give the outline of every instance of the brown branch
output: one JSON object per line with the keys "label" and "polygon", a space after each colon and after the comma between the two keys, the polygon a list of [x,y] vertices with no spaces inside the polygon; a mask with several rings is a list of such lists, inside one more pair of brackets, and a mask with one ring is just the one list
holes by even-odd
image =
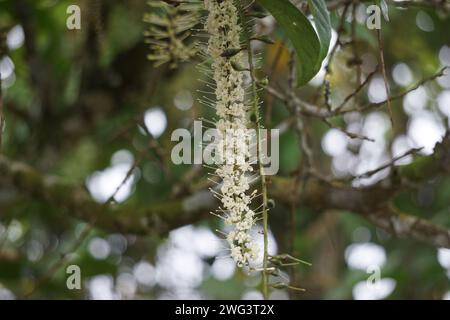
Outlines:
{"label": "brown branch", "polygon": [[[59,259],[52,264],[46,271],[45,273],[34,281],[33,285],[29,291],[24,294],[23,298],[28,298],[32,296],[40,287],[52,279],[55,274],[68,263],[70,262],[71,258],[71,254],[77,251],[84,242],[88,237],[93,229],[95,225],[95,219],[93,219],[87,223],[76,240],[67,251],[62,253]],[[137,166],[137,160],[128,171],[126,175],[122,181],[109,198],[103,203],[103,208],[114,202],[117,194],[131,177]]]}
{"label": "brown branch", "polygon": [[333,128],[338,130],[345,134],[346,135],[351,139],[356,139],[365,140],[371,142],[375,142],[375,140],[374,139],[361,134],[350,132],[349,131],[345,129],[340,127],[333,124],[327,119],[326,120],[325,118],[321,120],[330,128]]}
{"label": "brown branch", "polygon": [[[52,206],[61,210],[58,218],[63,219],[77,218],[86,221],[95,221],[95,226],[99,228],[113,232],[119,232],[144,235],[151,233],[164,234],[173,229],[201,219],[208,215],[209,209],[215,205],[214,199],[207,190],[200,191],[182,199],[177,199],[153,204],[144,208],[140,207],[132,207],[124,205],[117,206],[107,206],[92,199],[85,187],[71,185],[57,177],[44,175],[33,168],[23,163],[11,161],[7,157],[0,155],[0,175],[2,179],[2,184],[14,186],[22,194],[45,202]],[[7,213],[2,212],[3,217]]]}
{"label": "brown branch", "polygon": [[423,149],[424,148],[413,148],[398,156],[393,158],[392,160],[385,164],[375,169],[371,170],[351,178],[354,179],[361,179],[368,178],[388,168],[390,168],[394,166],[397,161],[402,159],[410,155],[416,154],[417,153]]}
{"label": "brown branch", "polygon": [[[3,183],[8,183],[30,197],[45,201],[51,206],[61,209],[59,219],[75,218],[87,221],[95,219],[97,227],[109,231],[142,235],[155,234],[163,235],[175,228],[188,224],[195,223],[207,218],[211,209],[217,206],[216,200],[208,190],[201,190],[184,198],[172,199],[145,207],[115,206],[106,206],[93,200],[84,188],[68,184],[55,177],[43,175],[34,169],[22,163],[13,162],[0,154],[0,174]],[[346,210],[361,215],[387,231],[395,234],[442,247],[450,248],[449,231],[420,218],[392,212],[390,205],[394,197],[403,188],[400,180],[392,182],[382,181],[376,185],[360,188],[355,188],[326,182],[322,178],[312,175],[305,182],[299,193],[296,178],[270,177],[269,194],[275,201],[288,206],[299,203],[316,211],[331,210]],[[401,180],[423,182],[444,173],[450,173],[450,133],[442,142],[438,144],[433,155],[418,157],[412,164],[395,168]],[[401,225],[393,230],[392,223],[386,224],[387,219]],[[414,225],[409,222],[418,221]],[[406,223],[411,224],[407,229]]]}
{"label": "brown branch", "polygon": [[[445,75],[446,70],[450,68],[449,66],[445,66],[436,73],[428,77],[424,78],[415,85],[409,89],[402,92],[396,95],[390,97],[380,102],[375,103],[371,103],[364,107],[363,108],[362,110],[366,110],[368,109],[380,107],[387,103],[389,99],[390,101],[397,100],[402,98],[409,93],[417,89],[421,86],[428,82]],[[344,111],[347,112],[349,111]]]}
{"label": "brown branch", "polygon": [[344,98],[343,102],[336,108],[333,110],[336,112],[338,112],[343,109],[344,106],[354,97],[367,85],[373,76],[374,75],[375,75],[378,69],[377,67],[376,69],[371,72],[365,79],[362,83],[358,85],[358,86],[354,91]]}
{"label": "brown branch", "polygon": [[[376,226],[398,237],[412,239],[438,247],[450,248],[450,230],[419,217],[402,213],[395,212],[390,208],[390,203],[397,190],[392,187],[382,187],[380,183],[374,186],[362,188],[341,188],[332,186],[318,179],[310,178],[303,189],[304,194],[297,199],[303,206],[311,208],[317,211],[324,211],[329,209],[350,211],[363,217]],[[286,198],[295,198],[295,191],[296,187],[292,179],[278,178],[273,180],[271,191],[271,197],[284,204],[289,206],[289,201],[285,202]]]}
{"label": "brown branch", "polygon": [[296,95],[291,97],[285,92],[277,89],[269,85],[259,82],[257,84],[271,95],[278,99],[287,106],[292,106],[299,107],[302,114],[322,119],[326,119],[331,118],[355,111],[364,111],[380,107],[387,103],[388,99],[392,101],[400,99],[409,93],[415,90],[421,86],[441,76],[445,75],[446,70],[450,68],[449,66],[445,66],[438,72],[428,77],[424,78],[411,88],[380,102],[374,103],[370,103],[358,109],[353,108],[338,110],[329,110],[325,108],[320,108],[301,99]]}
{"label": "brown branch", "polygon": [[388,206],[382,210],[369,214],[366,216],[368,220],[378,227],[389,232],[393,235],[400,238],[413,238],[421,242],[429,244],[436,247],[441,247],[450,248],[450,230],[444,228],[436,225],[424,219],[406,214],[400,211],[392,206]]}

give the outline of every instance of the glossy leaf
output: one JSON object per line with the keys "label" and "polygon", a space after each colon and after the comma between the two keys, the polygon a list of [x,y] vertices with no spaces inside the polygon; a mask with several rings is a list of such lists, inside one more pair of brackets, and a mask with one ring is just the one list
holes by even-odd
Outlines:
{"label": "glossy leaf", "polygon": [[321,47],[320,52],[320,56],[316,68],[320,69],[323,60],[326,58],[328,51],[331,39],[331,25],[329,13],[326,6],[324,0],[308,0],[309,5],[312,15],[313,15],[316,28],[319,38]]}
{"label": "glossy leaf", "polygon": [[257,0],[261,5],[271,13],[292,43],[297,55],[297,67],[298,71],[297,82],[298,85],[303,85],[313,78],[318,71],[317,66],[320,57],[321,47],[320,41],[318,36],[312,25],[305,15],[287,0]]}

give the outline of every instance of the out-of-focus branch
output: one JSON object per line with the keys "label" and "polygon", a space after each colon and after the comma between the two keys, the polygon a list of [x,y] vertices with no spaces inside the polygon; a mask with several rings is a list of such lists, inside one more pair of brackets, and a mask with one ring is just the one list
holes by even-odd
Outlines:
{"label": "out-of-focus branch", "polygon": [[[270,177],[269,194],[275,201],[288,205],[299,203],[316,211],[331,210],[347,210],[363,216],[377,226],[398,236],[410,238],[436,246],[450,248],[450,231],[418,217],[396,212],[391,205],[393,197],[402,189],[402,180],[418,183],[450,171],[450,135],[448,134],[442,142],[438,144],[433,155],[419,157],[411,164],[397,168],[395,176],[399,178],[389,183],[383,182],[363,188],[359,188],[331,183],[315,176],[310,176],[299,193],[295,179],[286,177]],[[61,210],[60,218],[76,218],[88,221],[95,219],[97,227],[110,231],[137,234],[163,234],[177,227],[198,222],[208,217],[211,209],[218,205],[209,190],[202,190],[183,198],[173,199],[139,208],[122,205],[114,205],[106,206],[93,200],[84,188],[68,184],[58,178],[44,175],[27,165],[11,161],[0,154],[0,173],[2,184],[9,183],[24,194],[42,200]]]}
{"label": "out-of-focus branch", "polygon": [[[296,95],[291,95],[285,90],[278,89],[272,86],[259,82],[258,85],[271,95],[278,99],[290,108],[299,108],[301,113],[301,114],[321,119],[327,119],[344,115],[344,114],[356,111],[360,112],[381,107],[387,103],[388,99],[391,101],[400,99],[409,93],[417,89],[426,83],[445,75],[450,66],[445,66],[436,73],[428,77],[424,78],[409,89],[401,92],[401,93],[393,95],[386,99],[380,102],[372,103],[356,108],[343,108],[340,106],[331,110],[317,106],[303,100]],[[356,90],[362,90],[359,86]],[[354,93],[350,94],[354,96]]]}
{"label": "out-of-focus branch", "polygon": [[439,247],[450,248],[450,231],[418,217],[399,212],[393,208],[391,204],[393,199],[400,191],[405,190],[405,186],[410,182],[421,183],[438,176],[450,173],[450,133],[447,133],[442,142],[437,144],[432,155],[418,157],[411,164],[394,168],[394,173],[386,180],[370,186],[361,188],[356,188],[324,180],[317,176],[309,178],[300,194],[297,189],[295,181],[289,178],[274,178],[271,189],[271,196],[287,205],[296,202],[319,211],[330,209],[347,210],[361,215],[377,226],[400,237],[407,237]]}
{"label": "out-of-focus branch", "polygon": [[427,220],[414,216],[409,215],[399,211],[391,206],[389,206],[382,210],[366,215],[367,219],[375,225],[380,228],[387,231],[395,236],[402,238],[404,237],[413,238],[419,241],[438,247],[443,247],[450,248],[450,230],[444,228],[436,225]]}
{"label": "out-of-focus branch", "polygon": [[[297,200],[302,201],[303,206],[310,207],[319,211],[323,211],[329,209],[348,210],[365,218],[378,227],[396,236],[403,238],[409,238],[438,247],[450,248],[450,230],[419,217],[399,212],[390,205],[393,195],[395,195],[395,188],[385,188],[379,185],[369,187],[360,189],[354,188],[341,188],[332,186],[316,178],[310,178],[303,189],[303,194]],[[292,179],[276,179],[272,185],[271,194],[273,198],[286,203],[286,195],[291,194],[295,194],[296,187]]]}
{"label": "out-of-focus branch", "polygon": [[135,207],[112,205],[106,206],[93,200],[85,188],[67,183],[57,177],[44,175],[26,164],[12,161],[5,157],[0,155],[0,175],[2,179],[1,184],[14,186],[21,194],[45,201],[50,205],[61,210],[57,218],[64,219],[76,218],[87,221],[96,220],[95,226],[110,231],[116,231],[125,233],[142,234],[156,233],[161,234],[181,226],[201,220],[208,215],[209,209],[215,205],[214,199],[207,190],[198,192],[186,198],[153,204],[145,207]]}

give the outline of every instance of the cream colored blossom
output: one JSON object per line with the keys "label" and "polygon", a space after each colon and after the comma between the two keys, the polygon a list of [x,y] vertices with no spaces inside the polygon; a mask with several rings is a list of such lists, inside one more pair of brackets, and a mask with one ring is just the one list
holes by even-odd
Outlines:
{"label": "cream colored blossom", "polygon": [[226,224],[231,226],[232,230],[228,233],[227,238],[231,251],[231,256],[239,266],[248,265],[250,261],[256,258],[257,252],[256,247],[249,232],[255,223],[255,212],[249,208],[252,197],[247,194],[250,188],[248,177],[252,169],[249,163],[250,152],[249,143],[250,139],[248,114],[249,108],[245,101],[245,95],[243,73],[235,70],[233,64],[242,65],[244,58],[242,52],[230,57],[224,57],[223,53],[227,50],[240,48],[240,40],[241,28],[239,24],[237,9],[232,0],[209,0],[204,3],[209,13],[205,28],[210,35],[208,46],[208,52],[212,59],[213,78],[216,85],[216,112],[219,119],[215,125],[222,140],[218,145],[222,147],[219,151],[222,164],[217,168],[216,173],[222,180],[221,191],[221,200]]}

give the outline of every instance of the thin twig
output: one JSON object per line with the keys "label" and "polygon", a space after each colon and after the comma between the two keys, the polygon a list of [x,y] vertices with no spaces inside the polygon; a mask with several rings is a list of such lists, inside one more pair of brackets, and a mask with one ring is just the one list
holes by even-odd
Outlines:
{"label": "thin twig", "polygon": [[[416,90],[417,89],[421,86],[430,81],[434,80],[439,77],[443,76],[445,71],[450,68],[450,66],[445,66],[439,71],[437,73],[425,78],[424,78],[415,85],[409,89],[402,92],[396,95],[389,97],[389,100],[392,101],[400,99],[407,95],[409,93]],[[387,103],[388,99],[386,99],[380,102],[372,103],[371,103],[365,106],[362,110],[379,107]],[[343,111],[339,113],[345,113],[353,111],[354,110],[351,110]]]}
{"label": "thin twig", "polygon": [[397,161],[402,159],[410,155],[415,154],[422,150],[424,148],[422,147],[420,148],[413,148],[401,155],[393,158],[390,162],[383,165],[373,170],[371,170],[357,176],[351,177],[354,179],[361,179],[368,178],[383,170],[394,166]]}
{"label": "thin twig", "polygon": [[355,96],[365,87],[373,76],[377,71],[378,68],[377,68],[369,74],[366,78],[353,92],[348,95],[338,107],[333,110],[336,112],[338,112]]}
{"label": "thin twig", "polygon": [[357,139],[364,140],[372,142],[375,142],[375,140],[366,136],[361,134],[355,133],[350,132],[340,127],[333,125],[329,120],[324,118],[324,119],[321,120],[331,128],[336,129],[340,131],[346,135],[351,139]]}
{"label": "thin twig", "polygon": [[394,121],[391,104],[390,92],[390,88],[386,72],[386,69],[384,57],[384,51],[382,38],[381,33],[381,29],[377,29],[377,36],[379,48],[379,52],[381,67],[381,69],[384,81],[385,89],[387,97],[386,101],[387,103],[389,113],[392,126],[394,126]]}

